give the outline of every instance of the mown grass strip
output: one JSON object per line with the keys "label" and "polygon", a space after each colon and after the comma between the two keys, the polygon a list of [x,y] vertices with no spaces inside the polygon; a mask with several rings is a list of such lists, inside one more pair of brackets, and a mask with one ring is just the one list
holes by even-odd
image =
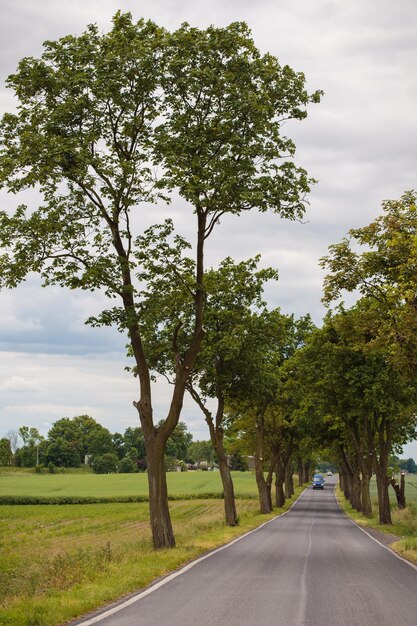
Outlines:
{"label": "mown grass strip", "polygon": [[216,499],[207,500],[195,499],[172,501],[170,505],[177,543],[176,549],[154,551],[151,544],[147,502],[71,505],[60,507],[46,505],[4,506],[0,508],[0,622],[1,626],[56,626],[148,585],[153,581],[206,552],[226,543],[288,509],[302,490],[297,487],[295,497],[269,515],[260,515],[258,502],[253,499],[237,499],[240,527],[227,527],[224,523],[223,501]]}

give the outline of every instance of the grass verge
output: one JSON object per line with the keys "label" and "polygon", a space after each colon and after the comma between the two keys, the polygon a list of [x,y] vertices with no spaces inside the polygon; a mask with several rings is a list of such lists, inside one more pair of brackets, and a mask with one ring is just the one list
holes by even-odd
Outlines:
{"label": "grass verge", "polygon": [[389,546],[402,557],[417,565],[417,503],[414,501],[409,501],[407,506],[404,510],[399,510],[396,505],[392,506],[391,514],[393,525],[387,525],[379,524],[378,519],[378,505],[376,500],[372,501],[373,509],[373,514],[366,517],[351,507],[350,502],[345,499],[338,485],[336,487],[336,496],[341,507],[345,514],[361,526],[379,531],[383,533],[392,534],[402,538]]}
{"label": "grass verge", "polygon": [[151,544],[147,503],[123,503],[68,505],[64,507],[43,505],[0,506],[0,624],[10,626],[57,626],[146,586],[156,579],[169,573],[204,553],[228,542],[288,509],[303,489],[296,487],[296,495],[283,507],[268,515],[260,515],[257,501],[250,499],[237,499],[240,526],[233,528],[225,526],[222,500],[180,500],[169,503],[177,542],[176,549],[153,551]]}

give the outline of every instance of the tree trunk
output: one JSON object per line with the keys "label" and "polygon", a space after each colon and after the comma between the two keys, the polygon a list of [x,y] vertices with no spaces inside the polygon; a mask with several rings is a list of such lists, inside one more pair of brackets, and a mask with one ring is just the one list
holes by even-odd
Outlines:
{"label": "tree trunk", "polygon": [[378,494],[379,523],[392,525],[389,495],[389,490],[390,478],[388,478],[388,460],[391,448],[391,438],[390,425],[385,416],[374,414],[374,421],[377,425],[378,439],[378,447],[376,447],[374,442],[373,433],[369,426],[368,440],[371,445],[373,464],[376,477]]}
{"label": "tree trunk", "polygon": [[293,473],[291,469],[290,478],[290,483],[291,497],[295,494],[294,479]]}
{"label": "tree trunk", "polygon": [[227,525],[232,526],[238,525],[238,519],[236,507],[233,482],[227,461],[227,457],[224,448],[224,431],[222,425],[224,414],[224,398],[223,394],[219,389],[217,397],[217,409],[214,423],[212,414],[207,408],[199,394],[191,383],[187,383],[187,389],[192,397],[201,409],[205,417],[206,422],[208,426],[212,445],[218,457],[219,467],[223,488],[225,519]]}
{"label": "tree trunk", "polygon": [[365,469],[363,469],[361,474],[361,493],[362,511],[363,515],[367,516],[372,514],[372,506],[370,494],[370,484],[371,474]]}
{"label": "tree trunk", "polygon": [[309,483],[310,481],[310,461],[308,461],[303,463],[304,474],[303,483]]}
{"label": "tree trunk", "polygon": [[262,463],[258,463],[255,457],[255,474],[258,491],[260,507],[260,512],[264,514],[272,512],[271,499],[271,492],[265,480],[263,472],[263,468]]}
{"label": "tree trunk", "polygon": [[298,482],[298,486],[302,486],[303,484],[303,467],[302,462],[303,461],[299,460],[297,466]]}
{"label": "tree trunk", "polygon": [[225,518],[226,524],[230,526],[238,526],[238,519],[236,507],[233,482],[227,460],[223,445],[219,446],[216,446],[215,450],[218,457],[219,467],[223,487]]}
{"label": "tree trunk", "polygon": [[285,497],[283,485],[285,478],[285,469],[281,461],[278,458],[276,465],[275,479],[276,497],[276,507],[282,507],[285,503]]}
{"label": "tree trunk", "polygon": [[154,549],[167,548],[171,548],[175,547],[175,540],[169,511],[164,453],[164,447],[148,444],[146,453],[147,465],[147,472],[149,488],[150,518]]}
{"label": "tree trunk", "polygon": [[361,480],[359,472],[356,467],[351,479],[351,488],[350,501],[353,508],[362,513],[361,490]]}
{"label": "tree trunk", "polygon": [[376,476],[378,495],[379,521],[380,524],[392,524],[390,507],[389,494],[389,481],[384,470],[378,469],[376,472]]}
{"label": "tree trunk", "polygon": [[255,475],[258,491],[260,507],[260,511],[264,514],[269,513],[273,510],[272,503],[270,486],[268,486],[264,476],[264,411],[260,411],[256,417],[256,426],[257,448],[255,452]]}
{"label": "tree trunk", "polygon": [[285,496],[288,500],[289,499],[291,498],[293,493],[292,488],[292,468],[291,463],[288,463],[285,472]]}
{"label": "tree trunk", "polygon": [[350,500],[350,479],[349,474],[345,471],[343,475],[344,476],[343,480],[344,488],[344,495],[347,500]]}
{"label": "tree trunk", "polygon": [[393,477],[391,478],[390,483],[394,490],[396,496],[398,509],[402,509],[406,508],[405,489],[405,483],[404,474],[401,474],[401,480],[399,485],[398,481]]}

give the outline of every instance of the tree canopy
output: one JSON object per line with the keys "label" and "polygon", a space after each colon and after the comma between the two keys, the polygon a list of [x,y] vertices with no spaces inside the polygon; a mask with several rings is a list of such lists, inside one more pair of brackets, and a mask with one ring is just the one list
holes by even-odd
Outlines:
{"label": "tree canopy", "polygon": [[[210,27],[203,30],[184,25],[172,34],[150,21],[133,22],[130,14],[116,13],[110,32],[103,34],[92,24],[80,35],[47,42],[41,58],[24,58],[8,81],[19,101],[18,112],[5,115],[0,124],[0,186],[16,193],[35,186],[44,198],[36,210],[20,205],[12,215],[0,211],[0,286],[15,287],[32,271],[41,274],[45,285],[55,284],[72,289],[99,290],[119,303],[95,317],[93,324],[115,324],[127,334],[139,382],[139,399],[136,403],[147,453],[153,539],[156,547],[173,546],[175,542],[169,515],[163,450],[180,417],[186,384],[199,352],[204,333],[204,244],[222,215],[251,209],[270,210],[287,219],[299,219],[305,212],[305,196],[312,182],[305,171],[293,163],[295,145],[281,133],[283,121],[305,118],[307,104],[320,100],[320,92],[307,93],[304,75],[280,64],[272,55],[259,53],[245,24],[236,22],[225,28]],[[172,240],[168,255],[155,244],[156,231],[138,232],[141,214],[153,201],[167,202],[173,188],[181,195],[196,220],[195,271],[188,288],[193,319],[189,344],[181,355],[176,349],[177,326],[172,330],[169,344],[160,347],[174,352],[176,366],[171,402],[164,420],[157,426],[154,420],[150,364],[142,331],[142,319],[146,314],[147,293],[157,285],[157,267],[179,279],[174,259],[182,258],[187,244],[173,234],[170,223],[163,227]],[[145,261],[153,253],[160,261],[159,266]],[[154,316],[155,328],[161,323],[161,314]]]}

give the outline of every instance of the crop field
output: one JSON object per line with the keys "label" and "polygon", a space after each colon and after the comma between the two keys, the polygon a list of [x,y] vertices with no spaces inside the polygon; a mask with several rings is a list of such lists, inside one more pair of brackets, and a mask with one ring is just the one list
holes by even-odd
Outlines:
{"label": "crop field", "polygon": [[[56,626],[147,585],[152,581],[209,550],[225,543],[279,514],[284,508],[267,515],[260,515],[257,499],[237,499],[237,504],[240,526],[231,528],[224,525],[223,501],[219,499],[178,500],[170,503],[170,507],[177,544],[176,549],[153,551],[151,544],[147,503],[121,503],[54,506],[48,505],[0,505],[0,625],[5,626]],[[295,498],[303,490],[297,486]],[[286,502],[285,509],[291,505],[294,499]]]}
{"label": "crop field", "polygon": [[[96,474],[23,474],[1,473],[0,478],[0,496],[59,496],[102,497],[131,496],[146,496],[148,492],[147,474],[108,474],[104,475]],[[169,494],[178,495],[221,494],[222,486],[219,472],[205,471],[193,472],[171,472],[167,473]],[[232,472],[237,497],[255,497],[257,493],[255,478],[253,472]]]}
{"label": "crop field", "polygon": [[[417,502],[417,475],[406,475],[405,478],[405,492],[406,500],[413,502]],[[371,497],[373,500],[377,500],[377,489],[375,477],[373,477],[370,485]],[[396,498],[394,490],[389,486],[389,491],[391,503],[394,504],[396,503]],[[399,480],[398,475],[397,478]]]}

